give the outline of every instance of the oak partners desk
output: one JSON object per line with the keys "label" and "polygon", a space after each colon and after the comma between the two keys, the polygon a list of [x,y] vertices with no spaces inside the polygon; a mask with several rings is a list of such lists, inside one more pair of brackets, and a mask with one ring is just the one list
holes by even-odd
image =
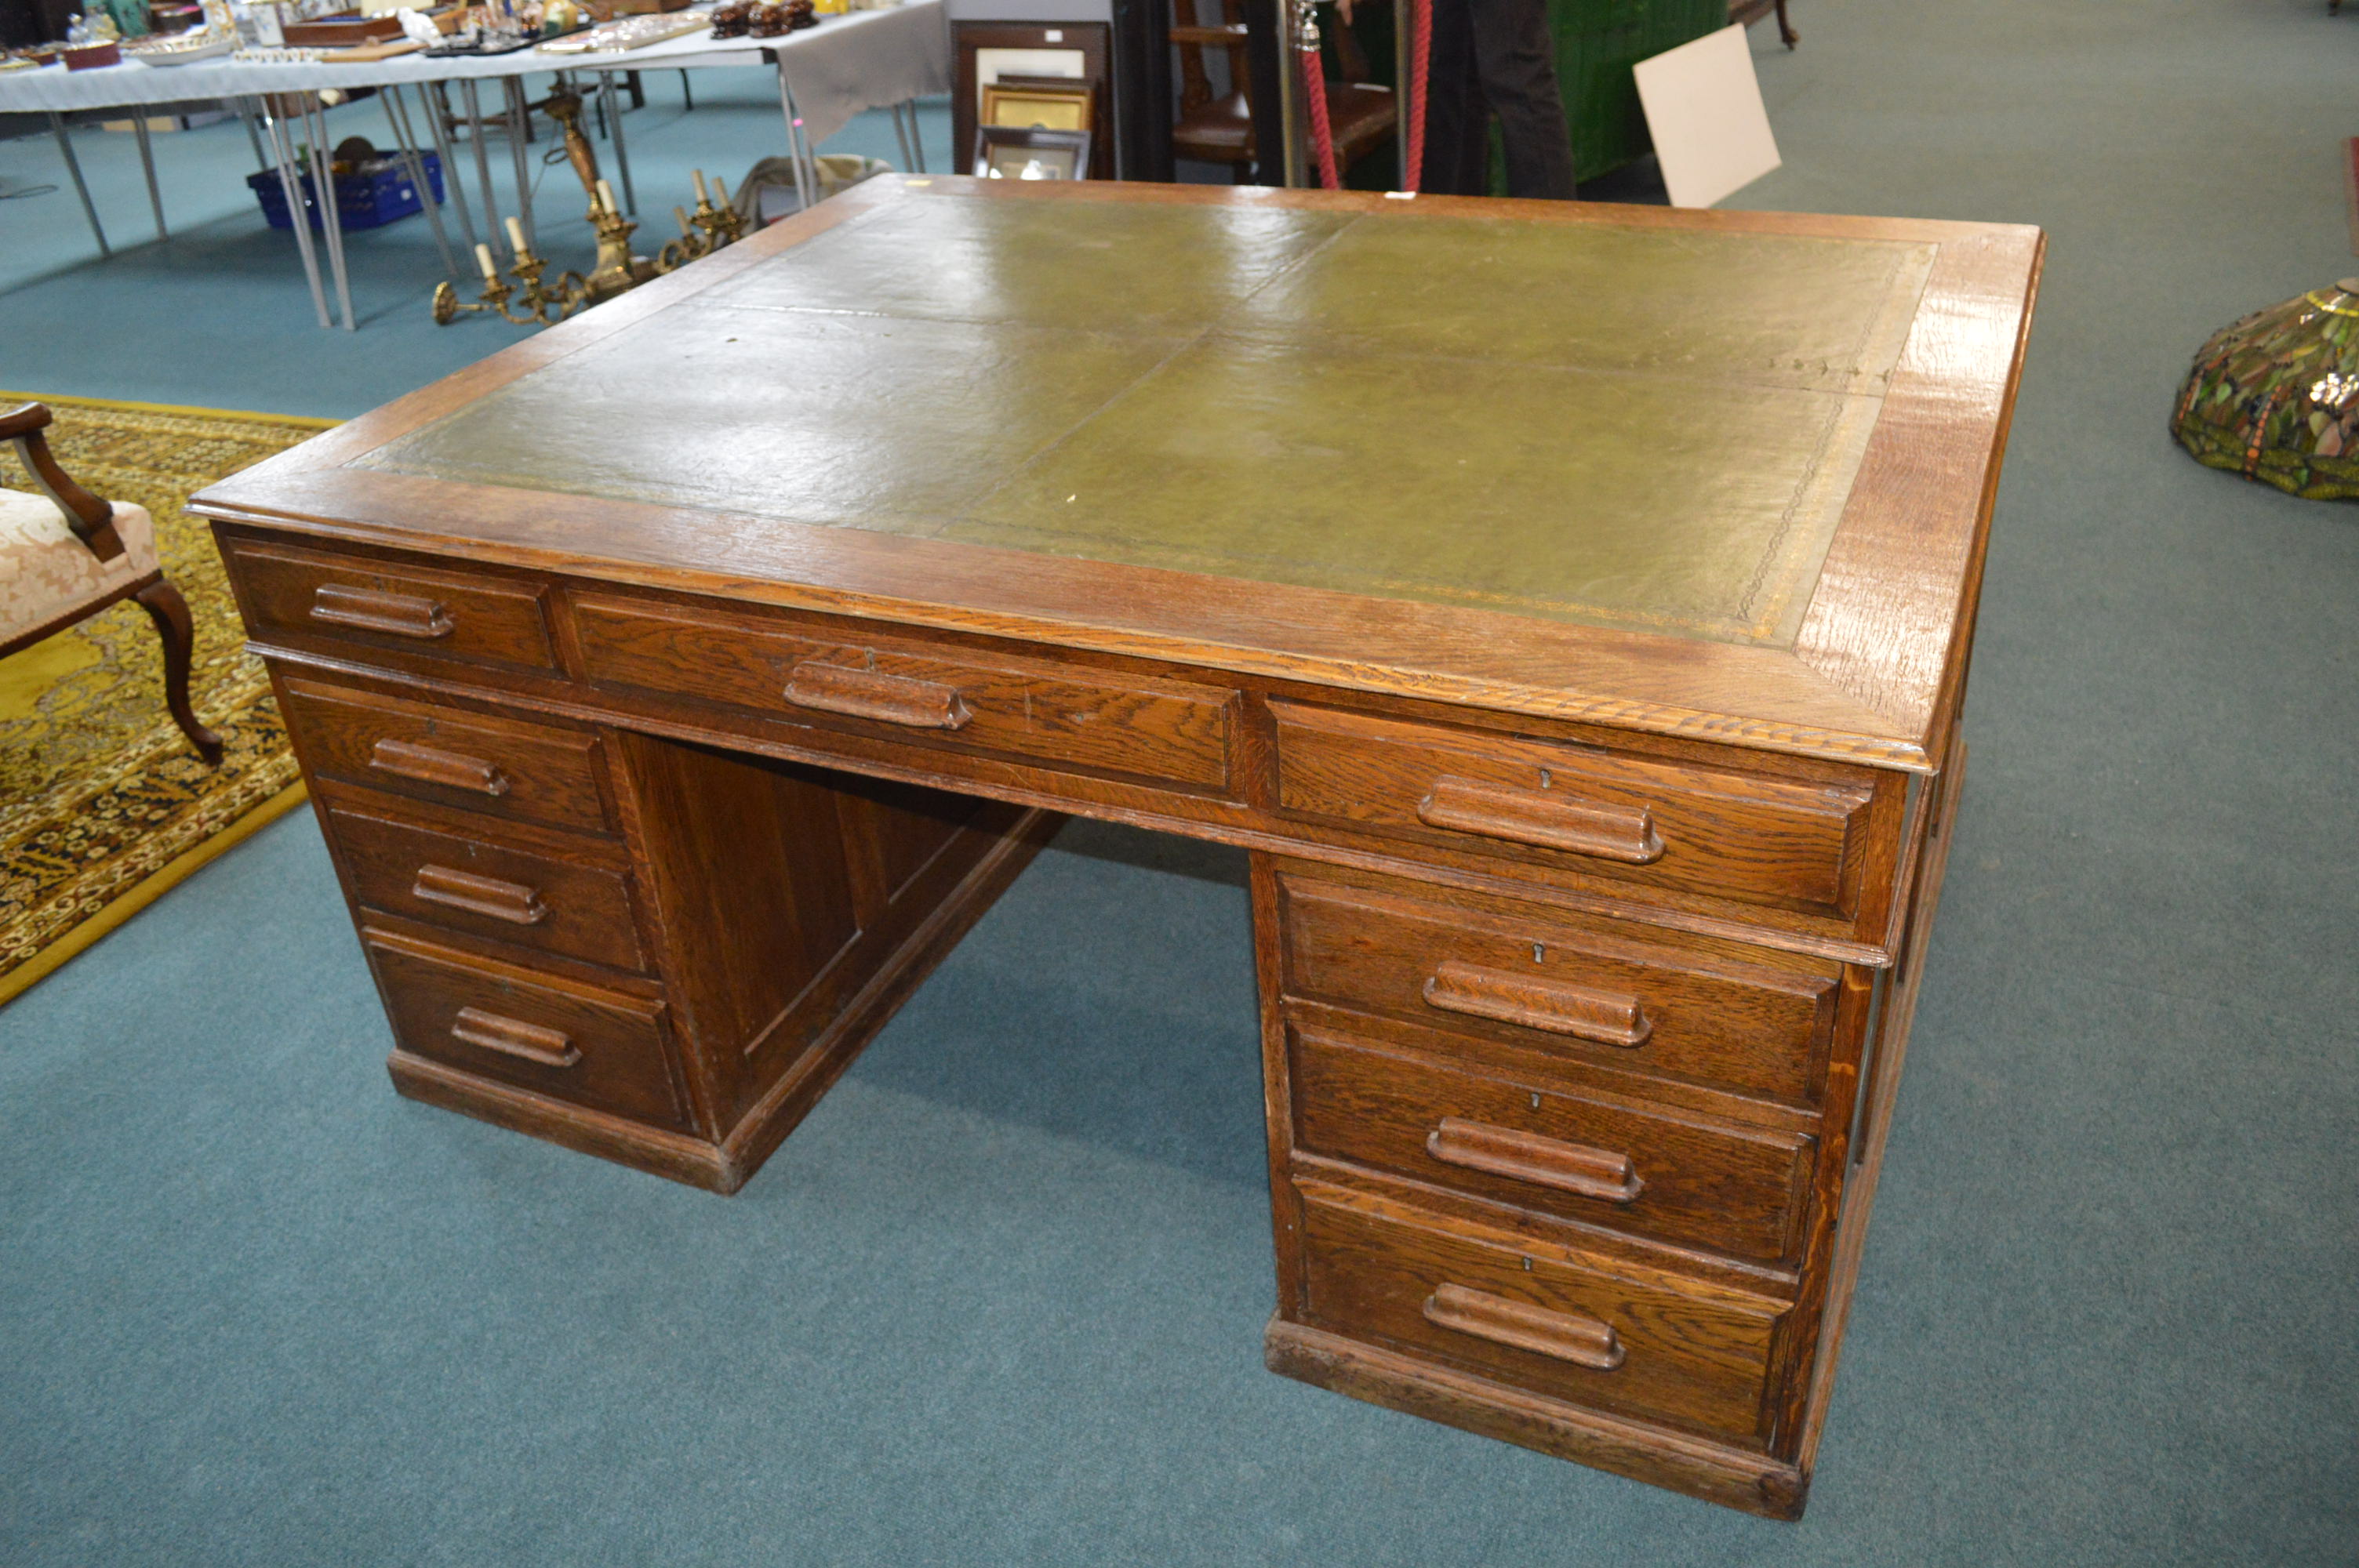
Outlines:
{"label": "oak partners desk", "polygon": [[1801,1512],[1886,1133],[1964,756],[1957,728],[1986,529],[2043,242],[2028,228],[1343,194],[882,178],[213,487],[204,494],[255,649],[266,658],[394,1034],[400,1092],[718,1192],[742,1184],[1070,811],[1216,839],[1251,850],[1277,1276],[1268,1365],[1352,1395],[1774,1517]]}

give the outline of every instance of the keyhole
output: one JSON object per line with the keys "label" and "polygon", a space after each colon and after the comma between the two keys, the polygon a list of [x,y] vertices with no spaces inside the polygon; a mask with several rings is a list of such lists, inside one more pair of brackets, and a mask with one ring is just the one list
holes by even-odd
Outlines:
{"label": "keyhole", "polygon": [[1545,790],[1552,787],[1552,775],[1550,770],[1542,767],[1539,771],[1539,787]]}
{"label": "keyhole", "polygon": [[1537,1092],[1532,1092],[1529,1097],[1531,1108],[1536,1110],[1541,1108],[1541,1095]]}
{"label": "keyhole", "polygon": [[1532,1260],[1528,1257],[1524,1257],[1521,1260],[1523,1271],[1531,1272],[1533,1269]]}
{"label": "keyhole", "polygon": [[1537,964],[1543,963],[1545,959],[1545,947],[1543,943],[1534,942],[1532,946],[1532,959]]}

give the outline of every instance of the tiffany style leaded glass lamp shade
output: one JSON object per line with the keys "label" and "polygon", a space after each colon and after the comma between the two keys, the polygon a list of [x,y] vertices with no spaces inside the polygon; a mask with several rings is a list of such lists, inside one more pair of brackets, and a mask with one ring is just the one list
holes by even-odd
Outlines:
{"label": "tiffany style leaded glass lamp shade", "polygon": [[2173,434],[2200,462],[2256,479],[2311,500],[2359,498],[2359,276],[2252,314],[2214,335],[2201,349],[2174,408]]}

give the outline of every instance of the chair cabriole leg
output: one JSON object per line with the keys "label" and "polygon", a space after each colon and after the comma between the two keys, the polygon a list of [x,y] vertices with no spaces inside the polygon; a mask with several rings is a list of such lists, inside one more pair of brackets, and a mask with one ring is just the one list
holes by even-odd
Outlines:
{"label": "chair cabriole leg", "polygon": [[224,752],[219,737],[198,721],[190,704],[189,689],[192,664],[193,622],[184,598],[169,580],[158,580],[135,595],[155,625],[163,645],[167,703],[175,722],[210,766],[218,766]]}

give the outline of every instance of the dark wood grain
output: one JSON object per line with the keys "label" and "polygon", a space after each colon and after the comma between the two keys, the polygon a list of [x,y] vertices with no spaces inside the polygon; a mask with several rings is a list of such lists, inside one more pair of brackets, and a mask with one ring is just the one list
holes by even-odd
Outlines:
{"label": "dark wood grain", "polygon": [[[744,616],[702,615],[611,600],[577,600],[574,623],[591,680],[743,705],[767,713],[911,741],[1208,787],[1227,784],[1234,697],[1217,689],[1150,680],[1081,679],[1071,667],[1013,657],[987,660],[895,638],[827,636],[822,630]],[[853,696],[849,683],[862,674],[876,676],[864,698]]]}
{"label": "dark wood grain", "polygon": [[[1820,1093],[1834,1011],[1835,972],[1771,955],[1672,941],[1504,903],[1442,903],[1407,896],[1409,887],[1358,887],[1298,866],[1281,874],[1286,994],[1435,1026],[1494,1034],[1626,1074],[1675,1076],[1807,1104]],[[1505,976],[1522,976],[1634,1000],[1650,1028],[1636,1044],[1604,1044],[1566,1030],[1552,1020],[1518,1019],[1504,1010],[1486,1017],[1435,1005],[1429,989],[1438,968],[1453,962]]]}
{"label": "dark wood grain", "polygon": [[684,1129],[686,1106],[676,1080],[662,1005],[378,930],[363,937],[401,1051],[630,1119]]}
{"label": "dark wood grain", "polygon": [[[639,939],[625,871],[582,858],[569,859],[516,842],[449,831],[354,802],[329,806],[327,827],[342,856],[356,903],[499,943],[544,949],[629,971],[644,968],[647,957]],[[475,879],[487,886],[470,891],[458,878]]]}
{"label": "dark wood grain", "polygon": [[1846,884],[1874,793],[1865,781],[1814,785],[1647,760],[1605,751],[1398,723],[1320,708],[1276,703],[1280,811],[1295,817],[1343,822],[1586,877],[1665,884],[1843,917],[1854,913],[1857,886]]}
{"label": "dark wood grain", "polygon": [[391,647],[432,659],[553,669],[557,665],[538,590],[506,580],[427,569],[393,568],[337,555],[274,546],[248,546],[232,574],[249,628],[261,636],[288,631],[373,646]]}
{"label": "dark wood grain", "polygon": [[598,773],[599,741],[593,732],[523,723],[378,694],[359,687],[294,678],[285,684],[285,717],[291,729],[301,730],[310,764],[320,774],[501,816],[602,833],[609,828]]}
{"label": "dark wood grain", "polygon": [[[1295,1147],[1599,1227],[1712,1249],[1763,1261],[1795,1263],[1812,1154],[1812,1140],[1666,1115],[1637,1100],[1622,1101],[1536,1076],[1515,1077],[1298,1025],[1289,1031]],[[1444,1122],[1452,1119],[1547,1141],[1555,1150],[1517,1149],[1512,1161],[1480,1159],[1504,1141],[1444,1137]],[[1575,1165],[1567,1145],[1610,1157]]]}
{"label": "dark wood grain", "polygon": [[[1725,1292],[1680,1292],[1665,1281],[1627,1279],[1585,1266],[1545,1245],[1427,1226],[1415,1214],[1333,1187],[1304,1190],[1307,1324],[1389,1346],[1589,1407],[1757,1444],[1767,1434],[1765,1399],[1773,1339],[1786,1309],[1784,1303]],[[1424,1311],[1427,1300],[1443,1285],[1455,1285],[1561,1314],[1575,1314],[1610,1326],[1626,1354],[1611,1370],[1585,1366],[1438,1325]]]}
{"label": "dark wood grain", "polygon": [[1271,1370],[1337,1392],[1735,1509],[1781,1520],[1800,1518],[1810,1478],[1797,1465],[1757,1452],[1592,1410],[1421,1357],[1274,1317],[1265,1334],[1265,1360]]}

